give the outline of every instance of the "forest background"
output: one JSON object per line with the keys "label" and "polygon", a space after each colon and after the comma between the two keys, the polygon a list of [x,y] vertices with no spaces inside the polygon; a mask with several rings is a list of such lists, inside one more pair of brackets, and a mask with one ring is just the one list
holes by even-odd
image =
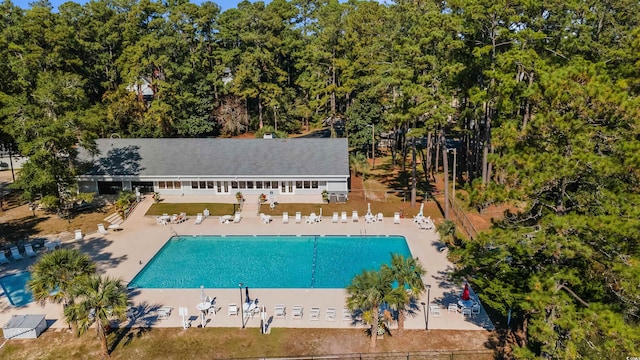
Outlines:
{"label": "forest background", "polygon": [[96,137],[204,137],[233,136],[260,129],[284,136],[314,126],[343,126],[353,149],[363,152],[371,148],[371,130],[391,138],[394,161],[404,168],[409,148],[423,140],[426,149],[421,161],[427,175],[437,169],[439,154],[454,145],[460,164],[455,175],[468,191],[470,205],[480,210],[493,203],[513,200],[525,205],[519,214],[509,214],[491,230],[472,240],[452,243],[451,257],[457,261],[459,274],[473,283],[485,304],[502,317],[511,316],[509,336],[515,357],[564,359],[640,357],[640,208],[639,204],[640,148],[639,92],[640,88],[640,4],[636,1],[485,0],[399,1],[387,5],[368,1],[304,1],[240,2],[237,8],[223,11],[214,3],[193,4],[183,1],[96,0],[86,4],[64,3],[54,12],[47,1],[38,1],[25,11],[6,0],[0,4],[0,137],[3,150],[29,157],[15,184],[28,195],[51,194],[58,196],[74,181],[77,144],[91,149]]}

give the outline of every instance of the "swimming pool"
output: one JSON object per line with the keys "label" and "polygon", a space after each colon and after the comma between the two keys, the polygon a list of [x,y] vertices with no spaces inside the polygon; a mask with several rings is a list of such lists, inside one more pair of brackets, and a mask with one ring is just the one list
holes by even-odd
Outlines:
{"label": "swimming pool", "polygon": [[390,262],[392,252],[411,257],[406,240],[401,236],[312,236],[192,236],[171,238],[146,266],[138,273],[128,286],[143,288],[198,288],[201,284],[208,288],[237,288],[239,282],[255,288],[345,288],[351,281],[353,276],[365,269],[370,270],[379,268],[381,264]]}
{"label": "swimming pool", "polygon": [[0,285],[4,294],[9,300],[10,304],[17,307],[27,305],[33,301],[32,294],[27,287],[27,283],[30,279],[30,272],[22,272],[0,278]]}

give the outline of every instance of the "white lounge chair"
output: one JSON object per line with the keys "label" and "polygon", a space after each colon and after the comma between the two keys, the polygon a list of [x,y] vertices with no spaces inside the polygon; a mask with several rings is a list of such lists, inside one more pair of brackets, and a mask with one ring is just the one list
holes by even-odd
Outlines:
{"label": "white lounge chair", "polygon": [[1,251],[0,254],[0,264],[7,264],[11,262],[7,259],[5,254],[4,251]]}
{"label": "white lounge chair", "polygon": [[202,223],[204,218],[202,213],[198,213],[195,220],[195,224],[200,224]]}
{"label": "white lounge chair", "polygon": [[336,317],[336,309],[333,307],[329,307],[326,311],[326,321],[335,321]]}
{"label": "white lounge chair", "polygon": [[472,315],[472,311],[471,308],[465,307],[466,308],[462,308],[462,315],[465,316],[470,316]]}
{"label": "white lounge chair", "polygon": [[205,219],[206,218],[210,216],[210,212],[206,207],[203,211],[203,215]]}
{"label": "white lounge chair", "polygon": [[381,222],[383,221],[384,217],[383,213],[378,213],[376,219],[376,221]]}
{"label": "white lounge chair", "polygon": [[435,317],[441,317],[441,310],[439,306],[435,305],[430,305],[430,313]]}
{"label": "white lounge chair", "polygon": [[170,306],[161,306],[157,311],[158,315],[158,319],[168,319],[170,316],[173,308]]}
{"label": "white lounge chair", "polygon": [[309,317],[310,315],[310,320],[314,321],[318,321],[320,319],[320,315],[321,309],[318,307],[312,307],[310,310]]}
{"label": "white lounge chair", "polygon": [[284,304],[276,304],[275,307],[274,315],[276,319],[277,318],[284,319],[286,315],[286,308]]}
{"label": "white lounge chair", "polygon": [[296,212],[295,217],[295,223],[301,223],[302,221],[302,217],[301,212]]}
{"label": "white lounge chair", "polygon": [[303,306],[299,305],[296,305],[292,307],[292,317],[294,320],[297,319],[301,320],[303,316]]}
{"label": "white lounge chair", "polygon": [[238,314],[238,308],[236,304],[234,303],[230,303],[228,307],[228,316],[237,316]]}
{"label": "white lounge chair", "polygon": [[347,223],[348,221],[347,217],[347,213],[348,212],[344,211],[342,212],[341,213],[341,222],[343,223]]}
{"label": "white lounge chair", "polygon": [[399,212],[395,212],[394,215],[394,219],[393,223],[396,224],[400,224],[400,214]]}
{"label": "white lounge chair", "polygon": [[282,223],[285,224],[289,223],[289,219],[288,212],[283,212]]}
{"label": "white lounge chair", "polygon": [[352,220],[353,222],[357,222],[359,221],[358,212],[354,210],[352,213]]}
{"label": "white lounge chair", "polygon": [[28,243],[24,245],[26,255],[30,257],[36,257],[37,255],[33,249],[31,244]]}
{"label": "white lounge chair", "polygon": [[19,252],[18,248],[14,246],[10,248],[11,254],[15,261],[16,260],[22,260],[23,258],[23,257]]}
{"label": "white lounge chair", "polygon": [[454,303],[449,303],[447,308],[448,312],[458,312],[458,305]]}
{"label": "white lounge chair", "polygon": [[99,225],[98,223],[98,232],[104,235],[108,234],[108,231],[105,229],[104,224],[100,223]]}
{"label": "white lounge chair", "polygon": [[241,220],[241,216],[239,212],[236,212],[234,216],[233,222],[235,223],[239,223]]}
{"label": "white lounge chair", "polygon": [[332,219],[332,223],[338,223],[339,219],[339,214],[338,212],[334,212],[333,215]]}
{"label": "white lounge chair", "polygon": [[76,241],[80,241],[83,240],[83,235],[81,230],[80,229],[76,229],[78,230],[75,230],[75,236],[74,240]]}

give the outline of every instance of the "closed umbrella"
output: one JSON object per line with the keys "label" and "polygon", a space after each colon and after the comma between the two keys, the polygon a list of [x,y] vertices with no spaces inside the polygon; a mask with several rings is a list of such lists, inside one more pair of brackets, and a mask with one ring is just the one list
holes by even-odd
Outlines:
{"label": "closed umbrella", "polygon": [[469,289],[468,284],[465,284],[465,285],[461,298],[462,300],[466,301],[470,299],[470,293]]}
{"label": "closed umbrella", "polygon": [[249,289],[247,285],[245,288],[245,292],[246,302],[249,303],[251,302],[249,295]]}

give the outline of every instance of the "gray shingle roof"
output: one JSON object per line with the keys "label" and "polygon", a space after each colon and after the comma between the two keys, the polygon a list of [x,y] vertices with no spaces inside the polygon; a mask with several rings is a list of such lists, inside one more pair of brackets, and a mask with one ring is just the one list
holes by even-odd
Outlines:
{"label": "gray shingle roof", "polygon": [[84,175],[105,175],[120,176],[124,175],[153,176],[204,176],[208,175],[231,176],[257,175],[270,176],[284,175],[289,176],[299,176],[328,175],[349,176],[347,139],[202,139],[145,139],[98,139],[96,143],[100,154],[92,159],[82,148],[78,157],[82,160],[93,162],[94,167]]}

